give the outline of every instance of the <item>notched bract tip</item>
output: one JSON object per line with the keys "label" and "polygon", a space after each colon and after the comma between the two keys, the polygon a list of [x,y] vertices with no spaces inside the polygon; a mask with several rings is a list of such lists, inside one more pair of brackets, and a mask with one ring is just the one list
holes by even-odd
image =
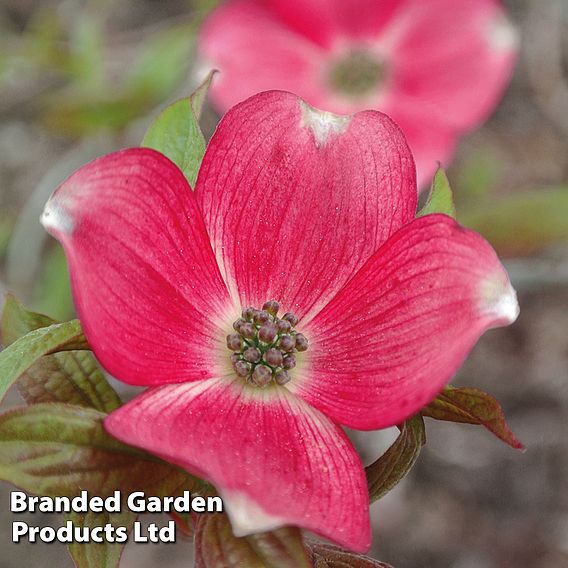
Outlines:
{"label": "notched bract tip", "polygon": [[73,232],[75,224],[74,221],[58,197],[53,195],[46,204],[40,218],[40,222],[49,233],[55,232],[69,234]]}
{"label": "notched bract tip", "polygon": [[516,292],[508,280],[504,283],[500,278],[492,277],[485,280],[482,285],[482,302],[484,311],[491,313],[495,316],[498,324],[512,324],[518,317],[520,310]]}
{"label": "notched bract tip", "polygon": [[301,113],[301,121],[300,125],[302,128],[309,127],[314,134],[315,139],[318,146],[325,145],[331,134],[336,135],[345,132],[351,120],[352,116],[342,116],[334,114],[330,112],[320,110],[313,107],[303,101],[300,101]]}
{"label": "notched bract tip", "polygon": [[494,49],[501,51],[515,51],[518,49],[520,42],[520,34],[516,27],[504,17],[501,15],[490,23],[488,31],[489,42]]}
{"label": "notched bract tip", "polygon": [[238,537],[243,537],[258,533],[276,529],[284,525],[288,524],[286,520],[279,517],[270,515],[263,510],[260,505],[254,502],[243,493],[238,492],[234,492],[229,497],[225,495],[224,500],[227,505],[227,513],[230,519],[234,534]]}

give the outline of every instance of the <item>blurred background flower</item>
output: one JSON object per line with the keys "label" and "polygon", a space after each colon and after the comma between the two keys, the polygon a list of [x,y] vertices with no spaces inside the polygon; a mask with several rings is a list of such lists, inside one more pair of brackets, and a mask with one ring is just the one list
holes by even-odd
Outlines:
{"label": "blurred background flower", "polygon": [[512,74],[518,46],[517,30],[508,22],[500,0],[335,0],[231,0],[215,10],[204,24],[199,43],[202,64],[222,71],[212,88],[212,98],[222,111],[257,92],[278,88],[296,93],[315,107],[340,114],[349,114],[369,108],[385,112],[403,129],[416,160],[419,188],[429,187],[438,162],[448,163],[453,154],[458,136],[480,124],[496,106]]}
{"label": "blurred background flower", "polygon": [[[565,434],[568,429],[568,161],[568,6],[564,0],[512,0],[505,2],[507,14],[520,33],[520,57],[510,86],[489,121],[462,139],[448,173],[456,196],[459,221],[483,233],[504,257],[519,297],[522,313],[514,327],[491,332],[482,339],[454,383],[480,387],[500,398],[511,426],[528,448],[525,456],[508,449],[480,428],[427,421],[428,443],[411,475],[373,508],[375,555],[399,568],[500,568],[504,567],[559,568],[568,564],[568,444]],[[198,81],[199,67],[195,62],[197,31],[215,2],[182,0],[1,0],[0,11],[0,291],[12,290],[30,306],[62,319],[72,315],[64,258],[55,242],[48,241],[38,219],[47,197],[65,176],[94,157],[124,146],[138,145],[150,121],[164,105],[189,93]],[[8,526],[14,517],[7,513],[7,485],[1,485],[3,566],[71,566],[63,545],[13,546]],[[172,546],[127,546],[124,567],[190,566],[191,544]],[[357,436],[366,464],[383,451],[395,434]],[[219,116],[209,107],[202,118],[205,131],[211,134]],[[40,522],[60,523],[50,516]],[[451,28],[450,11],[443,18]],[[11,403],[20,403],[12,393]]]}

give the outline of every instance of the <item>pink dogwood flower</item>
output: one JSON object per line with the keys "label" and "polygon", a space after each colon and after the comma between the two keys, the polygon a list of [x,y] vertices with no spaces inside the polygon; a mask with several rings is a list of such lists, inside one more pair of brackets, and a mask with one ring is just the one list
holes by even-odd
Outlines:
{"label": "pink dogwood flower", "polygon": [[302,526],[355,551],[366,551],[370,544],[369,500],[363,466],[341,426],[367,430],[397,425],[429,402],[451,378],[484,330],[514,321],[518,311],[515,293],[493,249],[484,239],[441,214],[415,218],[417,197],[414,161],[400,129],[387,116],[372,110],[345,117],[315,110],[293,94],[275,91],[258,94],[227,112],[206,150],[194,192],[179,169],[159,152],[141,148],[123,150],[95,160],[72,175],[49,199],[42,217],[45,228],[63,244],[69,262],[75,302],[87,338],[103,366],[121,381],[150,388],[105,419],[108,431],[124,442],[141,447],[211,481],[221,494],[237,536],[288,525]]}
{"label": "pink dogwood flower", "polygon": [[458,137],[480,124],[493,110],[510,78],[517,53],[517,38],[514,28],[508,23],[500,0],[232,0],[219,7],[205,23],[200,39],[200,50],[204,65],[221,70],[212,88],[212,97],[222,112],[255,93],[271,89],[281,89],[297,93],[313,106],[339,114],[349,114],[369,108],[379,110],[390,116],[403,130],[416,159],[419,189],[430,183],[437,162],[447,163],[453,154]]}

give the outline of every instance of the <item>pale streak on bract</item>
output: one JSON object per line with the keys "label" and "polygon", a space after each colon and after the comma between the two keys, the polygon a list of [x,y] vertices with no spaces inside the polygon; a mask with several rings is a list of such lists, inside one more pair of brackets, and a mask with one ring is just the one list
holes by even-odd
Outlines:
{"label": "pale streak on bract", "polygon": [[238,537],[243,537],[262,532],[273,530],[289,524],[285,519],[271,515],[266,512],[243,493],[239,492],[232,492],[228,495],[221,492],[221,496],[226,506],[226,510],[232,525],[233,533]]}
{"label": "pale streak on bract", "polygon": [[499,324],[505,323],[512,324],[517,318],[520,312],[516,292],[508,280],[504,283],[501,276],[492,276],[483,280],[481,284],[481,307],[483,312],[493,314],[497,319]]}
{"label": "pale streak on bract", "polygon": [[351,120],[352,116],[341,116],[326,111],[322,111],[311,106],[304,101],[300,101],[301,115],[301,119],[300,126],[303,128],[307,127],[311,129],[314,134],[318,147],[325,145],[331,133],[337,135],[345,132]]}
{"label": "pale streak on bract", "polygon": [[75,227],[75,222],[59,196],[52,196],[46,204],[40,218],[40,222],[48,232],[57,231],[55,232],[71,235]]}

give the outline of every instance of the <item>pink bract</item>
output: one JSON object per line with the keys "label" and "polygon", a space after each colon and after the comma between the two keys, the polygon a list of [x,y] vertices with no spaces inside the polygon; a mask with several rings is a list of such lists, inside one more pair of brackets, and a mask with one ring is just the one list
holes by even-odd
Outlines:
{"label": "pink bract", "polygon": [[[213,482],[223,497],[237,536],[291,524],[309,529],[355,551],[366,551],[370,544],[369,501],[362,463],[340,426],[371,430],[398,424],[418,411],[448,382],[480,335],[489,328],[513,322],[518,312],[516,298],[505,271],[487,241],[442,214],[415,219],[417,194],[413,159],[402,133],[386,115],[370,110],[346,118],[315,110],[292,94],[274,91],[256,95],[227,112],[207,148],[194,193],[177,166],[152,149],[129,149],[95,160],[71,176],[50,198],[41,220],[45,226],[64,246],[70,266],[75,302],[88,340],[101,363],[120,380],[151,388],[106,418],[105,427],[120,440],[148,450]],[[308,350],[297,352],[290,382],[262,387],[236,374],[225,339],[247,305],[260,309],[267,300],[278,300],[282,311],[297,315],[296,329],[308,338]]]}
{"label": "pink bract", "polygon": [[[416,160],[419,188],[429,185],[438,161],[447,163],[453,154],[458,136],[482,123],[495,107],[510,78],[517,54],[517,38],[515,30],[507,21],[501,2],[496,0],[231,0],[219,7],[205,23],[200,39],[200,49],[203,66],[220,69],[212,89],[212,96],[220,110],[225,111],[236,103],[258,92],[273,89],[281,89],[297,93],[315,107],[341,114],[350,114],[369,108],[380,110],[390,116],[404,131]],[[351,61],[350,72],[340,66],[342,61]],[[340,87],[342,77],[351,87],[348,91]]]}

